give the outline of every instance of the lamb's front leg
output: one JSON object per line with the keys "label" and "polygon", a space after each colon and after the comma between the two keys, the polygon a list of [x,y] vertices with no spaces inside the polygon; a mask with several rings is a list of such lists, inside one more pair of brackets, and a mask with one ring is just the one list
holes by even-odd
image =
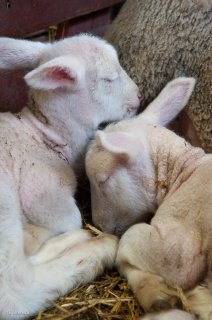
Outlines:
{"label": "lamb's front leg", "polygon": [[[52,172],[47,166],[47,174],[44,170],[43,179],[44,181],[42,185],[39,184],[40,180],[35,182],[34,185],[29,184],[29,179],[25,178],[24,185],[22,188],[20,195],[26,218],[31,223],[24,223],[24,236],[25,254],[28,256],[35,254],[45,242],[47,240],[60,234],[72,231],[79,230],[82,226],[82,220],[80,211],[73,196],[75,188],[74,183],[70,176],[67,182],[60,185],[60,181],[63,181],[61,174],[57,174],[57,172]],[[37,179],[41,179],[39,173]],[[49,176],[51,176],[51,180],[49,180]]]}
{"label": "lamb's front leg", "polygon": [[[82,220],[80,211],[74,198],[74,194],[76,189],[76,178],[73,171],[67,163],[56,158],[54,161],[54,166],[50,164],[42,163],[37,160],[34,171],[27,168],[28,172],[23,178],[20,188],[20,198],[26,221],[30,221],[32,225],[43,228],[42,232],[46,229],[50,231],[53,236],[62,233],[82,228]],[[36,238],[39,237],[36,229]]]}
{"label": "lamb's front leg", "polygon": [[162,309],[175,306],[178,302],[177,296],[174,290],[173,290],[167,286],[164,280],[156,271],[155,265],[156,263],[155,259],[157,255],[162,255],[162,246],[161,251],[157,252],[153,249],[152,244],[160,243],[160,237],[156,230],[152,226],[145,224],[137,224],[130,228],[122,237],[119,244],[116,262],[119,271],[127,278],[129,285],[133,291],[142,307],[146,312],[155,311]]}
{"label": "lamb's front leg", "polygon": [[[179,299],[174,288],[177,285],[186,288],[195,284],[201,277],[205,266],[204,259],[201,255],[197,256],[196,253],[199,249],[195,243],[196,237],[177,226],[170,232],[174,235],[175,242],[173,244],[171,234],[165,235],[160,232],[159,228],[151,225],[143,224],[137,224],[130,228],[121,238],[116,261],[118,267],[122,274],[124,274],[128,280],[129,284],[145,311],[152,311],[172,307],[179,304]],[[183,249],[185,242],[190,249],[189,253],[187,248]]]}
{"label": "lamb's front leg", "polygon": [[[61,207],[56,210],[53,202],[48,209],[48,216],[44,221],[40,221],[39,215],[35,221],[30,220],[35,223],[28,223],[24,224],[24,250],[26,255],[29,256],[34,255],[41,247],[46,241],[61,234],[72,231],[74,233],[78,230],[80,235],[81,221],[81,215],[79,210],[76,205],[74,198],[68,196],[64,199],[61,199]],[[63,206],[64,202],[66,205],[63,211]],[[44,215],[47,211],[45,207]]]}
{"label": "lamb's front leg", "polygon": [[69,250],[76,245],[81,243],[91,238],[92,236],[90,232],[84,229],[79,229],[73,231],[67,232],[53,237],[44,242],[45,243],[41,246],[39,251],[29,257],[28,260],[34,265],[45,263],[49,261],[58,257],[58,256],[63,254],[65,250]]}
{"label": "lamb's front leg", "polygon": [[[45,287],[54,293],[51,299],[54,299],[61,295],[65,294],[77,285],[81,285],[89,282],[93,280],[104,271],[105,268],[111,268],[114,264],[118,246],[118,238],[115,236],[107,234],[102,234],[96,237],[91,237],[91,234],[85,230],[79,230],[74,233],[60,235],[48,241],[38,253],[38,254],[31,257],[28,260],[35,269],[39,271],[39,278],[44,274],[45,283]],[[59,273],[59,277],[55,276]],[[50,288],[54,288],[54,290],[50,290]],[[50,254],[52,250],[52,255]]]}

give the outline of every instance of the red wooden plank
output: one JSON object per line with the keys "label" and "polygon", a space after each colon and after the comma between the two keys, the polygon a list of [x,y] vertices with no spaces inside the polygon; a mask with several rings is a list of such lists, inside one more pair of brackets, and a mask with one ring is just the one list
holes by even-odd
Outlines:
{"label": "red wooden plank", "polygon": [[24,0],[10,0],[11,5],[8,9],[7,5],[7,1],[0,1],[0,36],[23,37],[31,33],[47,28],[48,26],[58,24],[64,21],[96,11],[109,7],[112,5],[122,2],[121,0],[62,0],[58,1],[48,0],[32,0],[28,1]]}
{"label": "red wooden plank", "polygon": [[59,24],[57,32],[56,38],[59,39],[66,37],[75,35],[79,33],[86,32],[88,32],[96,35],[101,36],[103,35],[106,28],[110,23],[111,21],[111,12],[110,8],[106,8],[97,12],[94,12],[88,15],[80,17],[67,21],[66,21],[61,24]]}
{"label": "red wooden plank", "polygon": [[2,72],[2,69],[0,72],[0,111],[18,111],[26,104],[27,100],[27,87],[23,79],[23,77],[26,72],[22,71],[12,71]]}

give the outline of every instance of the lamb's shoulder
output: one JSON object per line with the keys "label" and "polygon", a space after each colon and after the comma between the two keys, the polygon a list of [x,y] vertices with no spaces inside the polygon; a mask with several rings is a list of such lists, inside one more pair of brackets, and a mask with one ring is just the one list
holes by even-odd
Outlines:
{"label": "lamb's shoulder", "polygon": [[76,186],[76,179],[73,171],[62,154],[53,150],[43,142],[42,137],[18,114],[5,113],[0,115],[0,143],[1,149],[0,162],[0,166],[2,170],[7,173],[10,178],[11,183],[18,193],[24,217],[27,219],[32,214],[44,212],[50,209],[52,201],[52,208],[56,203],[64,202],[64,198],[71,198],[75,192]]}
{"label": "lamb's shoulder", "polygon": [[197,167],[194,171],[191,176],[185,184],[186,189],[188,194],[195,194],[197,199],[199,199],[200,202],[204,202],[205,205],[210,202],[212,205],[212,154],[205,154],[205,156],[197,161]]}
{"label": "lamb's shoulder", "polygon": [[209,227],[209,230],[212,229],[211,209],[212,203],[212,155],[208,155],[206,154],[203,158],[199,159],[199,163],[197,167],[187,180],[183,182],[180,186],[176,191],[172,193],[167,195],[162,203],[159,207],[154,218],[152,222],[160,225],[167,224],[169,220],[175,220],[176,222],[184,224],[188,226],[188,229],[195,225],[201,230]]}

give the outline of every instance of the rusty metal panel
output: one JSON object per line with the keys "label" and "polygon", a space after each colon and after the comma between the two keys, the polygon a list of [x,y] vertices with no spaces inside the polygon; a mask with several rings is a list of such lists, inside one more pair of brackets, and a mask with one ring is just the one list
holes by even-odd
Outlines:
{"label": "rusty metal panel", "polygon": [[121,2],[121,0],[62,0],[58,1],[48,0],[32,0],[28,1],[24,0],[2,0],[0,3],[0,36],[23,37],[31,33],[44,29],[51,25],[56,25],[67,20],[106,8]]}

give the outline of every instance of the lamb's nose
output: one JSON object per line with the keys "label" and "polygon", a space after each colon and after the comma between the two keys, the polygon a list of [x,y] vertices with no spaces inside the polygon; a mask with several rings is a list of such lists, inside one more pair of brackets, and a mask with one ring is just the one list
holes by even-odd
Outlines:
{"label": "lamb's nose", "polygon": [[141,98],[141,94],[139,93],[138,92],[137,96],[140,102]]}

